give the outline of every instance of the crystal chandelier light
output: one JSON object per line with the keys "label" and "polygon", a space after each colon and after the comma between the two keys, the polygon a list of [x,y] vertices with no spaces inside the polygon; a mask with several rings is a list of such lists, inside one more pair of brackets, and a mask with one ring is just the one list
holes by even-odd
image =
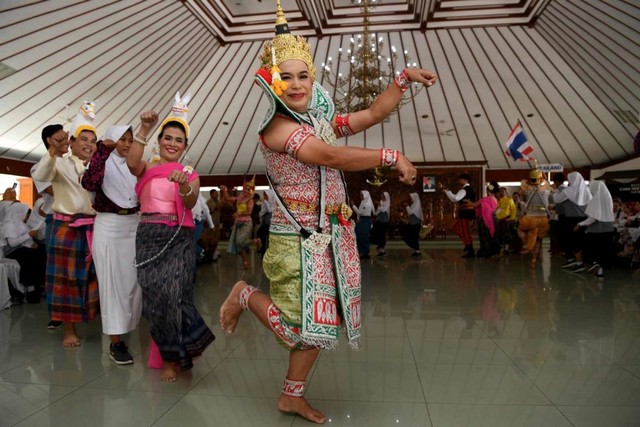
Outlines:
{"label": "crystal chandelier light", "polygon": [[[418,66],[415,62],[411,64],[411,59],[407,50],[402,51],[402,59],[399,63],[400,56],[395,46],[391,46],[390,51],[385,52],[384,38],[375,33],[371,33],[369,27],[371,11],[379,0],[352,0],[352,4],[360,4],[363,17],[363,33],[350,38],[349,48],[344,52],[342,47],[338,49],[338,54],[335,61],[330,55],[322,66],[324,79],[323,84],[334,89],[333,97],[336,109],[340,113],[354,112],[368,108],[375,100],[377,96],[391,84],[395,76],[405,68]],[[425,86],[412,86],[393,113],[403,105],[411,101]]]}

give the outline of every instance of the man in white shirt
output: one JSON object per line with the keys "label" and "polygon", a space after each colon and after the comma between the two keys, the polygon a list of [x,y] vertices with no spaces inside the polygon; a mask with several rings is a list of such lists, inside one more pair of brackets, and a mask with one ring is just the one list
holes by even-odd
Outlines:
{"label": "man in white shirt", "polygon": [[[43,199],[43,204],[41,209],[45,215],[45,230],[44,243],[47,247],[51,233],[51,225],[53,221],[53,204],[54,198],[53,189],[51,182],[39,180],[33,176],[36,168],[37,164],[34,164],[30,171],[36,189]],[[44,127],[41,133],[42,140],[47,150],[53,145],[57,147],[56,154],[59,158],[67,153],[69,148],[68,135],[61,124],[52,124]],[[63,321],[52,321],[47,324],[48,329],[56,329],[62,326]]]}
{"label": "man in white shirt", "polygon": [[[37,180],[51,182],[55,195],[52,207],[54,212],[51,235],[47,244],[47,266],[46,285],[47,299],[51,320],[65,322],[64,328],[63,347],[76,347],[81,344],[74,324],[89,321],[96,315],[98,306],[98,295],[97,282],[89,280],[91,262],[86,256],[90,249],[87,234],[93,227],[92,223],[95,213],[88,192],[81,186],[80,179],[97,147],[95,128],[87,124],[82,124],[71,130],[72,134],[70,142],[62,138],[54,140],[50,138],[48,151],[37,164],[31,175]],[[71,147],[71,152],[61,157],[57,154],[62,150],[66,143]]]}

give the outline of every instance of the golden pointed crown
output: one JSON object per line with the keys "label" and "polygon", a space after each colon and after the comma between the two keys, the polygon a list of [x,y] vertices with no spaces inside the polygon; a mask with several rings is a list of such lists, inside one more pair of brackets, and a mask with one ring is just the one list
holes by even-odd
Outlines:
{"label": "golden pointed crown", "polygon": [[306,63],[308,67],[311,80],[315,82],[315,68],[310,46],[304,38],[300,36],[295,36],[291,34],[279,0],[277,0],[277,14],[274,39],[264,43],[263,50],[258,57],[262,68],[270,69],[277,66],[283,62],[289,60],[300,60]]}
{"label": "golden pointed crown", "polygon": [[544,176],[542,172],[539,169],[537,159],[534,159],[534,169],[530,170],[529,177],[533,182],[538,183],[541,181]]}
{"label": "golden pointed crown", "polygon": [[245,181],[243,184],[244,187],[246,185],[252,188],[255,188],[255,173],[250,181]]}

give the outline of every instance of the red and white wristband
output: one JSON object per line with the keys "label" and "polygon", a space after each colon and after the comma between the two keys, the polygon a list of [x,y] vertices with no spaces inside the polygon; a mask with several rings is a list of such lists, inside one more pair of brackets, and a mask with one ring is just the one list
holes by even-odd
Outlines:
{"label": "red and white wristband", "polygon": [[400,88],[403,93],[410,88],[411,81],[405,69],[403,71],[396,75],[394,82],[398,88]]}
{"label": "red and white wristband", "polygon": [[399,153],[398,150],[390,149],[380,149],[380,166],[384,167],[386,166],[390,167],[396,165],[398,158]]}

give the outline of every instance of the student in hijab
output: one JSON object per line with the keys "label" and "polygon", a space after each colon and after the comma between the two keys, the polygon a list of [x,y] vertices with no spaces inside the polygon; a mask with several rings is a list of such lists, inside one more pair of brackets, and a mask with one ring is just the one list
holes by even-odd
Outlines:
{"label": "student in hijab", "polygon": [[134,266],[136,234],[139,221],[138,217],[139,205],[135,191],[136,177],[130,173],[127,163],[127,157],[133,143],[133,128],[127,124],[109,127],[98,144],[97,150],[87,170],[82,177],[81,183],[86,190],[95,193],[93,207],[97,213],[94,225],[94,234],[92,244],[95,268],[98,280],[99,301],[102,324],[102,333],[110,337],[109,357],[115,364],[122,365],[133,364],[134,360],[122,336],[136,329],[141,315],[142,305],[142,292],[137,280],[137,273]]}
{"label": "student in hijab", "polygon": [[387,240],[387,236],[390,220],[390,196],[388,192],[383,192],[383,195],[375,212],[376,220],[371,231],[371,243],[376,245],[378,253],[377,254],[378,257],[385,257],[387,254],[385,249]]}
{"label": "student in hijab", "polygon": [[402,230],[402,237],[404,241],[413,251],[411,256],[416,257],[422,256],[419,245],[420,232],[423,218],[421,204],[419,196],[416,192],[410,194],[411,200],[411,205],[406,207],[408,218],[408,224],[405,225]]}
{"label": "student in hijab", "polygon": [[[575,226],[575,231],[583,227],[585,233],[584,246],[582,253],[584,261],[590,265],[588,271],[593,273],[599,278],[604,276],[603,271],[603,266],[608,266],[612,248],[614,229],[614,222],[613,203],[611,195],[603,181],[590,181],[589,188],[593,197],[586,206],[585,213],[589,217]],[[575,266],[582,266],[582,262]]]}
{"label": "student in hijab", "polygon": [[4,218],[0,224],[0,234],[4,245],[2,249],[5,257],[16,260],[20,265],[20,281],[27,291],[27,303],[38,303],[44,286],[46,262],[46,255],[44,246],[34,242],[38,234],[38,229],[31,230],[25,222],[30,208],[25,204],[16,202],[7,206],[4,212]]}
{"label": "student in hijab", "polygon": [[568,261],[561,267],[566,268],[571,268],[580,262],[576,260],[575,252],[582,246],[583,236],[581,232],[574,232],[575,225],[586,219],[585,209],[592,196],[581,174],[577,172],[572,172],[568,174],[569,186],[562,189],[553,194],[553,199],[557,209],[560,208],[564,215],[559,218],[559,240],[560,246],[564,253]]}
{"label": "student in hijab", "polygon": [[268,247],[268,240],[271,221],[273,210],[273,204],[276,203],[274,190],[266,190],[263,195],[263,200],[260,209],[259,215],[260,225],[257,232],[257,236],[260,240],[260,247],[259,252],[263,257]]}
{"label": "student in hijab", "polygon": [[358,220],[355,229],[358,250],[361,259],[366,259],[370,258],[370,235],[372,224],[372,217],[375,211],[375,209],[369,192],[364,189],[361,193],[361,201],[358,207],[352,205],[353,211],[358,215]]}

